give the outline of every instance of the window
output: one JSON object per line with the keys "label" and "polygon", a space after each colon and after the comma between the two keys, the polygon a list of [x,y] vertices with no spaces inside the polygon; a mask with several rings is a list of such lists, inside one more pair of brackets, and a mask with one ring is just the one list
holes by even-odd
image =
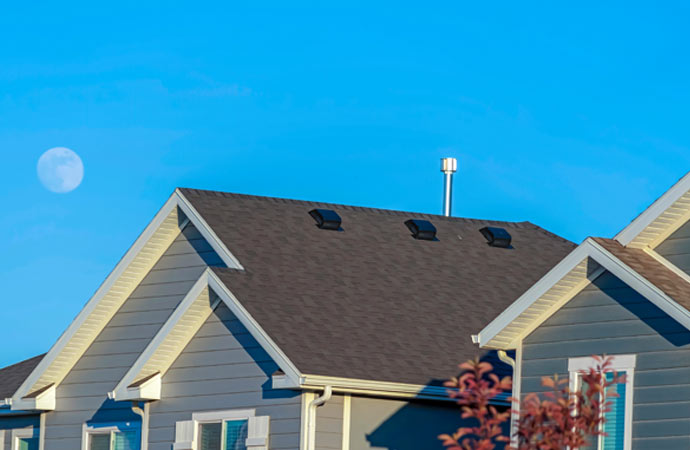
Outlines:
{"label": "window", "polygon": [[[614,385],[618,396],[609,398],[611,409],[604,414],[605,420],[603,430],[608,436],[600,436],[596,447],[600,450],[630,450],[632,433],[633,389],[634,371],[636,360],[635,355],[618,355],[613,357],[611,369],[626,377],[625,382]],[[580,372],[588,370],[592,367],[596,367],[597,363],[592,357],[570,358],[569,361],[570,384],[573,391],[583,389]],[[613,373],[606,373],[605,377],[609,380],[613,379]]]}
{"label": "window", "polygon": [[176,423],[176,438],[173,450],[264,450],[268,448],[269,416],[255,416],[255,410],[230,410],[226,411],[194,413],[191,420]]}
{"label": "window", "polygon": [[23,428],[25,429],[12,430],[12,450],[38,450],[38,429],[30,428]]}
{"label": "window", "polygon": [[39,444],[38,429],[28,428],[30,429],[19,429],[13,430],[12,435],[12,450],[38,450]]}
{"label": "window", "polygon": [[231,420],[229,421],[202,423],[199,426],[199,446],[198,450],[246,450],[246,440],[248,436],[248,420]]}
{"label": "window", "polygon": [[139,423],[127,423],[84,426],[83,447],[84,450],[139,450],[141,440]]}

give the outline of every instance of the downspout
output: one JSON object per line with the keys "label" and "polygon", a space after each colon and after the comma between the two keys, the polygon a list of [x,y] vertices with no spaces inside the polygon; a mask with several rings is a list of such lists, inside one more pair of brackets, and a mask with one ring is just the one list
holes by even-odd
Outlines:
{"label": "downspout", "polygon": [[516,363],[514,359],[508,356],[506,352],[503,350],[498,350],[497,355],[498,353],[499,360],[509,365],[514,369]]}
{"label": "downspout", "polygon": [[45,448],[45,412],[40,413],[39,436],[39,450],[44,450]]}
{"label": "downspout", "polygon": [[149,419],[149,402],[144,402],[143,410],[138,404],[138,402],[133,401],[131,408],[133,412],[141,417],[141,443],[140,450],[148,450]]}
{"label": "downspout", "polygon": [[[512,381],[512,396],[514,399],[519,397],[518,385],[519,381],[516,381],[517,376],[516,369],[516,359],[510,358],[504,350],[498,350],[497,355],[498,353],[499,360],[509,365],[513,368]],[[516,407],[511,403],[510,439],[511,447],[517,448],[518,443],[517,440],[517,432],[519,413],[519,402]]]}
{"label": "downspout", "polygon": [[316,450],[316,408],[323,405],[332,398],[332,386],[329,385],[324,388],[323,394],[312,401],[308,408],[308,430],[307,450]]}

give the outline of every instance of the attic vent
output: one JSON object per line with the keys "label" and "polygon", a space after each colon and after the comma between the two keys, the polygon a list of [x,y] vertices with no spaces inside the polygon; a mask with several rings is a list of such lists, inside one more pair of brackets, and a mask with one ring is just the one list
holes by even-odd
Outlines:
{"label": "attic vent", "polygon": [[322,229],[333,230],[338,230],[342,222],[341,218],[335,211],[327,209],[312,209],[309,213],[314,219],[317,223],[317,226]]}
{"label": "attic vent", "polygon": [[511,244],[512,237],[504,228],[496,227],[485,227],[479,230],[482,234],[487,240],[489,245],[495,247],[510,248]]}
{"label": "attic vent", "polygon": [[408,219],[405,223],[415,239],[424,240],[434,240],[436,235],[436,229],[432,223],[426,220],[412,219]]}

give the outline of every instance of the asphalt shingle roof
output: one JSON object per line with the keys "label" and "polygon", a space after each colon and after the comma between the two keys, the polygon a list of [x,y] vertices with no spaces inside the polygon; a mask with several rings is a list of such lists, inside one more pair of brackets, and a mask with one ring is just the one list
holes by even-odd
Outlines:
{"label": "asphalt shingle roof", "polygon": [[11,398],[22,383],[40,362],[46,354],[42,354],[15,364],[0,369],[0,399]]}
{"label": "asphalt shingle roof", "polygon": [[678,275],[641,249],[631,248],[622,246],[619,242],[611,239],[601,238],[591,238],[627,265],[686,309],[690,310],[690,284]]}
{"label": "asphalt shingle roof", "polygon": [[[470,338],[501,312],[573,249],[574,244],[528,222],[497,222],[347,206],[186,189],[180,190],[242,264],[246,271],[219,268],[215,271],[259,324],[303,373],[307,374],[420,384],[435,383],[457,373],[457,364],[480,353]],[[343,218],[342,231],[319,230],[307,212],[314,208],[332,208]],[[437,242],[414,240],[403,222],[409,218],[431,220],[438,230]],[[513,249],[489,247],[478,229],[488,225],[505,227],[513,237]]]}

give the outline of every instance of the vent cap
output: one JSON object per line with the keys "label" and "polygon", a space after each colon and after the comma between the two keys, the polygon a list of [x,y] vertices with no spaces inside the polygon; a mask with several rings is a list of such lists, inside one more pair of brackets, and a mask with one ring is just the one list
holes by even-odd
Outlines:
{"label": "vent cap", "polygon": [[308,212],[314,219],[317,223],[317,226],[322,229],[333,230],[339,230],[342,222],[342,220],[338,214],[335,211],[327,209],[314,209]]}
{"label": "vent cap", "polygon": [[494,247],[507,248],[511,248],[511,242],[512,238],[510,234],[503,228],[497,227],[485,227],[479,230],[486,239],[489,245]]}
{"label": "vent cap", "polygon": [[424,240],[435,240],[436,234],[436,229],[434,225],[430,222],[426,220],[414,219],[408,219],[405,223],[415,239]]}

